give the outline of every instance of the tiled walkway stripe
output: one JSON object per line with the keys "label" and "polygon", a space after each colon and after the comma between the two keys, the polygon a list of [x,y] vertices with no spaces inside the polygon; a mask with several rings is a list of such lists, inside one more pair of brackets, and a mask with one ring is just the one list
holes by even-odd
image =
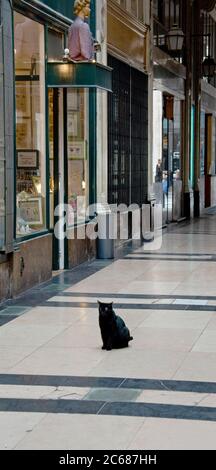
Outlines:
{"label": "tiled walkway stripe", "polygon": [[70,400],[38,399],[14,399],[0,398],[0,412],[27,412],[31,413],[74,414],[86,414],[90,415],[95,414],[100,415],[142,417],[151,417],[175,419],[180,419],[204,421],[216,421],[216,408],[207,407],[176,405],[139,403],[129,402],[116,402],[112,403],[108,402],[89,400]]}
{"label": "tiled walkway stripe", "polygon": [[60,376],[38,375],[0,374],[0,385],[41,386],[65,387],[96,388],[122,388],[144,390],[155,390],[159,391],[182,392],[208,393],[216,394],[216,382],[184,381],[152,379],[143,379],[116,377],[102,377],[80,376]]}

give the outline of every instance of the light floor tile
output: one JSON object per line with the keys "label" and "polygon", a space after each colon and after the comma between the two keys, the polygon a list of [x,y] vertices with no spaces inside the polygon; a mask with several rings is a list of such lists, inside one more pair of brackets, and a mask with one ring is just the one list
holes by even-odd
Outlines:
{"label": "light floor tile", "polygon": [[155,266],[154,265],[153,271],[159,272],[163,271],[162,272],[166,271],[171,273],[174,272],[183,273],[188,277],[190,273],[191,272],[195,270],[199,269],[201,263],[193,261],[171,261],[159,260]]}
{"label": "light floor tile", "polygon": [[35,346],[29,347],[19,346],[15,345],[13,346],[1,345],[0,348],[0,373],[8,371],[9,369],[17,364],[24,359],[30,356],[35,349],[36,349]]}
{"label": "light floor tile", "polygon": [[209,352],[216,353],[216,332],[215,330],[213,331],[208,330],[203,332],[199,339],[195,344],[192,350],[192,351],[203,352]]}
{"label": "light floor tile", "polygon": [[32,325],[21,323],[19,322],[20,318],[16,320],[16,325],[9,323],[0,328],[0,341],[1,345],[21,346],[32,347],[39,347],[45,344],[65,329],[67,327],[64,325],[44,325],[42,329],[40,325]]}
{"label": "light floor tile", "polygon": [[166,271],[157,271],[155,270],[147,271],[145,275],[143,273],[142,275],[137,277],[136,281],[143,281],[162,282],[171,282],[169,281],[176,282],[182,282],[188,277],[188,273],[184,272],[176,272],[172,270],[171,271],[167,269]]}
{"label": "light floor tile", "polygon": [[211,330],[209,331],[216,330],[216,314],[215,312],[212,316],[212,317],[208,323],[206,329],[206,331]]}
{"label": "light floor tile", "polygon": [[187,284],[188,285],[181,286],[172,291],[172,295],[175,295],[177,298],[179,295],[183,295],[185,296],[190,295],[194,295],[194,296],[198,295],[203,296],[207,301],[208,296],[214,296],[215,294],[215,288],[202,286]]}
{"label": "light floor tile", "polygon": [[25,323],[29,325],[33,324],[34,325],[49,325],[55,324],[55,326],[60,325],[68,325],[74,324],[81,320],[81,318],[86,314],[86,309],[81,308],[79,309],[68,306],[69,307],[54,307],[44,306],[42,307],[37,307],[33,309],[26,314],[19,318],[19,324]]}
{"label": "light floor tile", "polygon": [[186,357],[186,353],[165,351],[158,351],[136,350],[133,346],[133,340],[129,348],[121,350],[115,350],[108,352],[105,358],[95,367],[90,372],[91,376],[119,377],[161,379],[168,379],[172,377],[179,368]]}
{"label": "light floor tile", "polygon": [[[208,394],[188,392],[165,391],[149,390],[144,390],[139,396],[136,400],[136,402],[152,403],[165,404],[175,405],[198,406],[204,406],[203,401],[208,398]],[[212,393],[211,397],[216,398]]]}
{"label": "light floor tile", "polygon": [[187,330],[194,329],[202,329],[206,327],[211,319],[212,319],[214,314],[212,312],[192,311],[184,310],[180,311],[172,310],[167,310],[169,311],[163,310],[165,311],[151,311],[149,317],[143,321],[143,322],[140,326],[156,328],[174,328],[189,329]]}
{"label": "light floor tile", "polygon": [[88,283],[84,283],[84,281],[81,282],[76,284],[72,287],[66,290],[66,292],[79,292],[80,294],[85,293],[90,293],[95,292],[96,288],[98,293],[98,294],[108,292],[106,293],[110,293],[114,294],[118,293],[121,288],[122,290],[122,288],[124,284],[124,280],[123,282],[107,283],[108,282],[99,283],[95,284],[95,280]]}
{"label": "light floor tile", "polygon": [[26,437],[28,437],[32,433],[34,428],[43,420],[45,414],[39,413],[30,413],[0,412],[0,420],[1,424],[0,429],[0,450],[10,450],[14,449],[16,445]]}
{"label": "light floor tile", "polygon": [[174,300],[175,299],[169,298],[161,298],[154,302],[156,304],[165,305],[169,305],[173,304]]}
{"label": "light floor tile", "polygon": [[81,400],[90,390],[89,388],[70,387],[58,386],[60,387],[44,386],[35,386],[28,385],[30,386],[22,385],[0,385],[0,398],[33,399],[70,399],[72,400],[77,399]]}
{"label": "light floor tile", "polygon": [[210,394],[208,395],[204,398],[203,399],[201,403],[200,402],[200,406],[209,407],[211,407],[216,408],[216,395],[214,394]]}
{"label": "light floor tile", "polygon": [[208,302],[207,300],[195,299],[190,299],[185,298],[187,299],[177,299],[172,303],[175,305],[192,305],[197,306],[195,305],[200,305],[204,306],[208,304]]}
{"label": "light floor tile", "polygon": [[87,325],[87,326],[79,324],[78,326],[74,325],[69,328],[61,334],[57,336],[47,344],[47,348],[63,348],[67,349],[68,348],[72,349],[77,348],[89,348],[93,349],[93,348],[101,346],[101,335],[99,329],[94,327],[95,326]]}
{"label": "light floor tile", "polygon": [[197,270],[193,272],[189,277],[188,275],[187,281],[190,283],[198,282],[202,282],[206,283],[206,281],[208,281],[212,282],[214,279],[216,275],[216,271],[214,267],[214,271],[210,270],[209,271],[206,269],[202,271],[201,270]]}
{"label": "light floor tile", "polygon": [[64,375],[87,376],[90,370],[102,361],[108,352],[101,350],[101,343],[98,346],[93,349],[87,348],[70,348],[41,348],[24,360],[20,362],[17,366],[11,368],[10,372],[14,374],[32,374],[33,371],[35,375],[58,375],[62,376]]}
{"label": "light floor tile", "polygon": [[183,380],[211,382],[216,382],[216,353],[208,353],[194,352],[190,352],[185,359],[182,364],[177,371],[173,376],[172,379],[177,380]]}
{"label": "light floor tile", "polygon": [[135,281],[130,283],[118,292],[120,293],[135,294],[144,294],[157,295],[155,296],[162,294],[168,295],[172,293],[177,287],[179,283],[177,282],[160,282],[142,281],[144,282],[139,281]]}
{"label": "light floor tile", "polygon": [[142,426],[144,419],[140,418],[113,416],[75,415],[63,415],[49,415],[34,429],[32,433],[27,435],[16,447],[16,449],[33,450],[35,449],[40,450],[95,450],[123,450],[127,448],[132,436],[135,436]]}
{"label": "light floor tile", "polygon": [[216,442],[215,438],[216,430],[216,423],[212,422],[205,422],[169,419],[148,418],[134,439],[132,439],[128,449],[138,450],[141,449],[176,450],[216,450]]}
{"label": "light floor tile", "polygon": [[157,351],[161,350],[165,350],[186,352],[191,350],[196,341],[199,337],[201,333],[201,330],[187,329],[156,328],[152,328],[138,327],[133,332],[134,341],[133,342],[133,347],[137,349],[148,350],[153,350]]}

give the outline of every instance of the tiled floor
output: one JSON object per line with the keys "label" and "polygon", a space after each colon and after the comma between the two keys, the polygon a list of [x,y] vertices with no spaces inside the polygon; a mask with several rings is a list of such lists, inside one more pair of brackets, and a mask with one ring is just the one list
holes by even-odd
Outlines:
{"label": "tiled floor", "polygon": [[[216,285],[216,215],[208,215],[190,224],[172,225],[163,235],[163,245],[159,251],[151,251],[151,246],[125,249],[116,261],[96,261],[56,275],[52,281],[0,307],[0,439],[0,449],[212,449],[216,449]],[[115,311],[122,316],[130,329],[134,339],[129,348],[121,350],[102,351],[98,319],[97,300],[114,302]]]}

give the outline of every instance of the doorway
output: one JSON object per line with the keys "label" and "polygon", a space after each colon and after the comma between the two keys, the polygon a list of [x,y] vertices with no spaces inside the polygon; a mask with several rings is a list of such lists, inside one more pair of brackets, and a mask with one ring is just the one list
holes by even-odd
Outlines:
{"label": "doorway", "polygon": [[65,94],[66,90],[55,88],[54,89],[50,88],[48,92],[49,108],[49,188],[50,228],[53,234],[53,270],[56,271],[65,269],[67,265],[66,244],[64,237],[64,224],[57,224],[59,219],[56,210],[59,205],[65,203],[65,182],[66,178],[65,157],[65,130],[66,126],[65,111]]}
{"label": "doorway", "polygon": [[181,100],[177,99],[170,95],[164,95],[164,110],[162,124],[162,158],[163,178],[162,182],[163,190],[163,223],[169,223],[178,220],[181,216],[181,198],[182,190],[181,167],[181,119],[182,107]]}
{"label": "doorway", "polygon": [[205,177],[205,208],[207,208],[211,206],[211,177],[212,155],[212,115],[210,114],[206,114],[205,117],[205,161],[204,165]]}
{"label": "doorway", "polygon": [[[79,251],[77,239],[82,240],[85,246],[84,228],[86,220],[86,211],[89,205],[89,175],[90,171],[89,164],[89,102],[91,98],[88,89],[84,88],[76,88],[49,88],[48,94],[49,106],[49,171],[50,193],[49,210],[50,208],[50,229],[53,234],[53,271],[67,269],[75,264],[79,264]],[[59,220],[60,214],[63,219]]]}

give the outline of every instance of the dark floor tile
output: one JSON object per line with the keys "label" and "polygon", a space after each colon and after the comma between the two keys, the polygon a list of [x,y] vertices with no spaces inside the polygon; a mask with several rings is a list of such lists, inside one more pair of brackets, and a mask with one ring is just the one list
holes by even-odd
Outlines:
{"label": "dark floor tile", "polygon": [[207,382],[185,381],[166,380],[136,379],[132,379],[128,378],[121,384],[120,388],[128,388],[146,390],[170,391],[181,392],[203,393],[208,394],[210,393],[215,394],[216,392],[216,382]]}
{"label": "dark floor tile", "polygon": [[135,402],[142,392],[141,390],[137,389],[114,388],[99,388],[101,389],[92,388],[87,394],[84,398],[84,400],[93,400],[107,402]]}
{"label": "dark floor tile", "polygon": [[9,412],[17,412],[40,413],[64,413],[71,414],[97,414],[98,412],[104,404],[103,402],[96,401],[66,400],[56,400],[52,399],[48,400],[44,399],[14,399],[0,398],[0,411]]}
{"label": "dark floor tile", "polygon": [[172,419],[180,419],[193,420],[202,421],[200,420],[209,421],[216,421],[216,408],[206,407],[187,406],[175,405],[153,404],[140,403],[121,402],[117,403],[106,403],[104,407],[100,410],[99,414],[102,415],[123,416],[144,417],[150,417]]}
{"label": "dark floor tile", "polygon": [[125,378],[93,377],[71,376],[59,376],[37,375],[29,375],[7,374],[0,374],[0,384],[17,385],[45,386],[52,386],[57,387],[61,386],[70,387],[85,387],[92,388],[90,387],[99,388],[117,388],[124,382]]}
{"label": "dark floor tile", "polygon": [[5,315],[4,315],[2,316],[0,316],[0,326],[2,326],[17,318],[19,317],[15,315],[14,316],[10,315],[9,316]]}

